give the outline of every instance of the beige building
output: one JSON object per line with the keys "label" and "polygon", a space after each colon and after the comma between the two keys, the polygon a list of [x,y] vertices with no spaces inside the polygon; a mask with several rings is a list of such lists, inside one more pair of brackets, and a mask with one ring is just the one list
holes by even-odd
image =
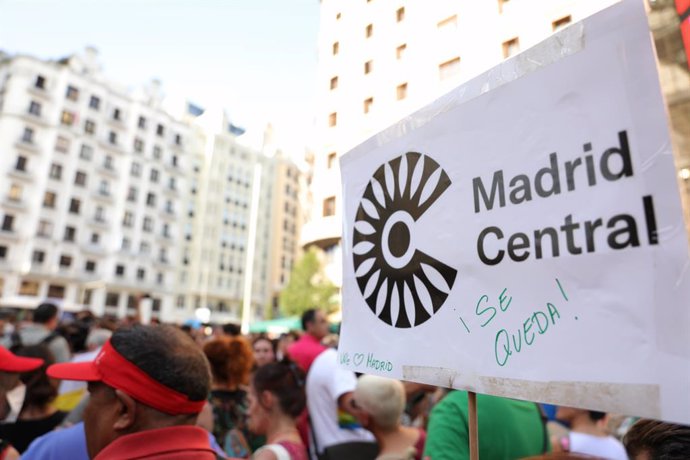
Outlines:
{"label": "beige building", "polygon": [[[340,284],[342,259],[339,243],[341,232],[341,196],[338,158],[354,146],[434,100],[451,89],[524,49],[536,44],[558,30],[612,4],[615,0],[495,0],[468,2],[436,0],[426,2],[369,0],[352,1],[322,0],[318,51],[319,59],[316,124],[316,139],[310,195],[312,203],[302,235],[302,244],[322,247],[327,264],[327,273],[335,283]],[[672,1],[656,0],[651,15],[655,30],[666,35],[662,52],[662,77],[672,73],[671,81],[664,77],[664,84],[674,118],[674,139],[683,152],[689,126],[683,100],[687,98],[687,66],[678,48],[682,47]],[[681,173],[690,180],[690,168]],[[690,167],[690,161],[683,160],[685,167]]]}

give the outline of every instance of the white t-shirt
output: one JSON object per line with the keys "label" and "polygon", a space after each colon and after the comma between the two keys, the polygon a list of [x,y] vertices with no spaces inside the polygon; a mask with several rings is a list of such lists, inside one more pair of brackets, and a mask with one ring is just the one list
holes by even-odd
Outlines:
{"label": "white t-shirt", "polygon": [[319,451],[322,452],[325,447],[349,441],[373,441],[374,437],[370,432],[361,428],[348,429],[340,427],[338,423],[338,398],[343,394],[354,391],[357,382],[356,375],[351,371],[340,367],[337,362],[337,352],[333,349],[326,349],[313,362],[307,375],[306,388],[307,404]]}
{"label": "white t-shirt", "polygon": [[585,454],[607,459],[616,460],[627,460],[628,457],[623,444],[612,436],[603,437],[571,431],[569,435],[570,441],[570,452]]}

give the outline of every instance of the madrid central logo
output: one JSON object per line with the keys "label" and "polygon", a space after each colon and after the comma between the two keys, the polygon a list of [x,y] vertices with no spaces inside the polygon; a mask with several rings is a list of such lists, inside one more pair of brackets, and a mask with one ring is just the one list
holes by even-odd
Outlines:
{"label": "madrid central logo", "polygon": [[458,271],[418,249],[421,238],[433,238],[434,229],[430,227],[425,235],[420,235],[416,228],[417,221],[437,200],[451,184],[449,177],[436,161],[421,153],[409,152],[380,166],[373,175],[366,188],[356,214],[353,237],[353,258],[357,283],[364,298],[373,313],[382,321],[397,328],[408,328],[422,324],[433,316],[443,305],[453,286]]}

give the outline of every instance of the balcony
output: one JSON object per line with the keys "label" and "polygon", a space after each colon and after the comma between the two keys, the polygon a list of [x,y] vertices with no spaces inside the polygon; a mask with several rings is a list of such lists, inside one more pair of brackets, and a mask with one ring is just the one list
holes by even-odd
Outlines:
{"label": "balcony", "polygon": [[110,203],[114,203],[114,198],[112,194],[108,191],[104,190],[97,190],[92,193],[93,198]]}
{"label": "balcony", "polygon": [[33,181],[34,179],[32,175],[25,169],[24,170],[20,169],[12,168],[6,173],[10,176],[16,179],[19,179],[25,181]]}
{"label": "balcony", "polygon": [[9,196],[6,196],[3,200],[3,206],[11,208],[17,210],[26,210],[27,206],[25,201],[21,199],[14,198]]}
{"label": "balcony", "polygon": [[103,229],[108,229],[110,228],[110,224],[105,218],[99,217],[95,217],[93,218],[88,220],[88,224],[95,227]]}
{"label": "balcony", "polygon": [[98,167],[99,172],[113,178],[118,178],[119,176],[119,171],[112,165],[107,164],[103,164]]}
{"label": "balcony", "polygon": [[16,142],[15,141],[15,146],[23,150],[28,151],[35,153],[40,153],[40,146],[36,144],[35,139],[31,138],[27,138],[22,136],[23,137],[18,138]]}

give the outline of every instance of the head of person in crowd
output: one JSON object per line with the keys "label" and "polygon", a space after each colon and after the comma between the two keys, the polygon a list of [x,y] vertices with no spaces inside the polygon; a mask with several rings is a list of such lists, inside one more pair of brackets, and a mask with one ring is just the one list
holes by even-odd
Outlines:
{"label": "head of person in crowd", "polygon": [[254,365],[254,356],[252,348],[248,341],[243,337],[229,337],[225,336],[214,339],[204,344],[203,350],[210,364],[213,380],[212,384],[214,389],[224,389],[233,390],[238,388],[243,385],[248,385],[251,371]]}
{"label": "head of person in crowd", "polygon": [[671,460],[690,459],[690,426],[653,420],[641,419],[631,426],[623,440],[627,452],[631,460],[654,460],[658,459]]}
{"label": "head of person in crowd", "polygon": [[595,411],[564,406],[559,406],[556,412],[556,418],[560,421],[565,422],[574,431],[590,428],[599,427],[603,434],[606,429],[606,424],[607,414],[603,412]]}
{"label": "head of person in crowd", "polygon": [[42,326],[51,331],[56,329],[59,323],[59,308],[53,303],[46,302],[39,305],[35,310],[33,314],[33,322]]}
{"label": "head of person in crowd", "polygon": [[26,393],[22,412],[31,412],[39,416],[55,412],[51,405],[57,396],[57,391],[59,382],[48,377],[46,370],[48,366],[52,365],[55,361],[54,357],[48,348],[43,345],[32,345],[30,346],[25,346],[17,350],[16,354],[25,358],[42,360],[45,363],[37,369],[22,373],[20,379],[22,383],[26,386]]}
{"label": "head of person in crowd", "polygon": [[272,340],[265,336],[259,336],[253,340],[252,344],[254,353],[254,358],[256,366],[260,367],[276,361],[276,351],[275,344]]}
{"label": "head of person in crowd", "polygon": [[405,389],[401,381],[373,375],[364,375],[359,378],[351,400],[353,410],[362,427],[368,430],[375,436],[380,448],[379,455],[387,454],[403,456],[412,451],[420,455],[424,447],[425,434],[419,429],[401,426],[401,420],[406,402]]}
{"label": "head of person in crowd", "polygon": [[[37,358],[23,357],[15,354],[3,347],[0,347],[0,398],[5,398],[6,394],[16,387],[20,382],[21,375],[40,368],[44,363],[43,359]],[[4,420],[7,414],[0,414],[0,420]]]}
{"label": "head of person in crowd", "polygon": [[303,313],[301,320],[302,326],[305,332],[320,341],[329,334],[329,325],[325,313],[319,309],[309,309]]}
{"label": "head of person in crowd", "polygon": [[252,378],[249,396],[249,416],[248,423],[250,430],[258,434],[265,434],[269,443],[276,442],[278,437],[284,436],[301,443],[296,427],[296,419],[303,411],[306,406],[305,385],[305,374],[297,365],[288,360],[278,362],[269,363],[257,369]]}
{"label": "head of person in crowd", "polygon": [[276,354],[276,360],[280,361],[287,356],[287,348],[299,339],[299,335],[294,331],[289,331],[289,332],[281,334],[278,340]]}
{"label": "head of person in crowd", "polygon": [[239,324],[233,323],[227,323],[222,326],[223,333],[228,336],[232,337],[236,337],[241,336],[241,327]]}
{"label": "head of person in crowd", "polygon": [[55,378],[87,381],[90,397],[84,415],[87,449],[91,458],[115,441],[122,445],[129,435],[149,430],[194,425],[206,401],[210,386],[210,373],[207,360],[193,341],[177,328],[166,326],[147,326],[136,325],[118,329],[92,362],[55,364],[48,369],[48,375]]}

